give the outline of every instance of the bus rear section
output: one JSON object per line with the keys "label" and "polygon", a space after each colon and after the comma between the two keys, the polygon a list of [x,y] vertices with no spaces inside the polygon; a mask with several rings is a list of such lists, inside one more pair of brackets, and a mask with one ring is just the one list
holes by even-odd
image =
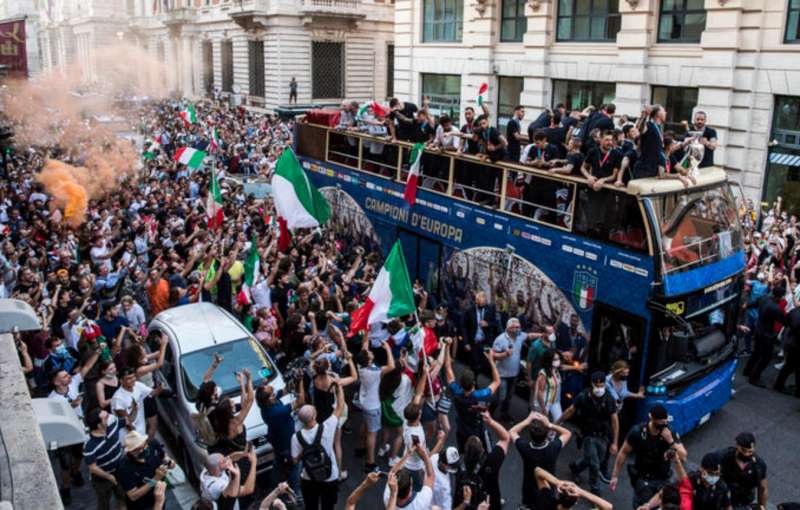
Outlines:
{"label": "bus rear section", "polygon": [[656,246],[656,262],[658,281],[648,305],[651,315],[649,338],[644,355],[644,367],[647,397],[640,417],[654,403],[664,404],[672,417],[675,430],[681,434],[703,424],[731,398],[737,363],[736,352],[745,266],[743,237],[729,183],[718,179],[687,190],[675,188],[675,183],[654,183],[649,189],[657,192],[644,195],[642,199],[651,222]]}

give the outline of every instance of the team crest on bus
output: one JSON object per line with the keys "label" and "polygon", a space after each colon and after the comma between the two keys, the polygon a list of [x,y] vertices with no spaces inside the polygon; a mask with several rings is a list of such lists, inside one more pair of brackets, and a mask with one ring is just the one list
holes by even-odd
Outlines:
{"label": "team crest on bus", "polygon": [[597,272],[588,266],[578,265],[573,276],[573,298],[576,305],[580,310],[585,311],[591,309],[596,294],[598,279]]}

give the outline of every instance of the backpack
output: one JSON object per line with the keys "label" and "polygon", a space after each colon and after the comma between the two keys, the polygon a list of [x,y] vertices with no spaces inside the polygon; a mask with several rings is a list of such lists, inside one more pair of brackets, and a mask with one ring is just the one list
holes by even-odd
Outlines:
{"label": "backpack", "polygon": [[478,503],[484,501],[487,495],[483,488],[483,480],[480,474],[481,467],[481,463],[477,463],[472,469],[461,469],[456,475],[456,493],[460,502],[463,491],[463,487],[467,485],[470,487],[472,493],[471,500],[474,504],[467,505],[467,508],[476,508]]}
{"label": "backpack", "polygon": [[323,482],[330,478],[332,471],[332,462],[330,457],[325,450],[321,443],[322,436],[324,431],[324,424],[319,424],[315,437],[312,443],[308,443],[304,438],[301,431],[296,432],[296,436],[303,449],[301,456],[302,462],[306,472],[311,481]]}
{"label": "backpack", "polygon": [[198,438],[203,442],[206,447],[212,447],[218,442],[218,438],[209,418],[210,410],[205,410],[191,414],[190,419],[195,427]]}

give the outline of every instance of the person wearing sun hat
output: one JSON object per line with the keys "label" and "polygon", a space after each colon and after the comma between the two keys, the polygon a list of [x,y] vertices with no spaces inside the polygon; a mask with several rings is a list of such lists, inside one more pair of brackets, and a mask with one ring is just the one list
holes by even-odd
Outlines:
{"label": "person wearing sun hat", "polygon": [[150,480],[161,481],[165,479],[167,472],[175,466],[175,462],[166,456],[163,445],[154,440],[149,442],[147,437],[134,430],[129,432],[122,442],[125,455],[121,461],[116,473],[116,477],[125,494],[125,504],[128,510],[147,510],[153,508],[155,501],[155,495]]}

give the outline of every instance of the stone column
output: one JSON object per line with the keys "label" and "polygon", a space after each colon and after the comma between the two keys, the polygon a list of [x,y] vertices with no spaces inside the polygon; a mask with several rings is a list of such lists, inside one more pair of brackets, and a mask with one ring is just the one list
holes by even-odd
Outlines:
{"label": "stone column", "polygon": [[621,1],[619,5],[621,16],[621,28],[617,36],[618,58],[618,68],[615,101],[618,116],[625,114],[638,117],[641,113],[642,105],[649,102],[651,96],[648,76],[649,48],[657,36],[651,32],[651,27],[656,26],[658,4],[657,0],[641,0],[634,9],[627,1]]}
{"label": "stone column", "polygon": [[[496,119],[497,107],[496,100],[498,83],[496,78],[494,56],[494,45],[496,41],[495,29],[500,10],[501,0],[486,0],[482,3],[478,0],[472,0],[464,4],[462,40],[469,53],[468,61],[466,67],[467,71],[462,74],[460,97],[462,105],[475,107],[477,115],[481,113],[477,105],[477,96],[479,88],[482,83],[488,83],[490,88],[487,105],[491,113],[492,117]],[[484,9],[481,14],[480,9]]]}
{"label": "stone column", "polygon": [[549,49],[555,39],[551,29],[556,8],[553,2],[541,2],[535,11],[530,4],[526,5],[525,10],[527,17],[527,30],[523,38],[523,43],[525,50],[525,63],[523,67],[526,71],[524,79],[520,102],[527,107],[524,125],[536,118],[544,109],[550,107],[550,99],[552,95],[552,83],[549,77],[548,63]]}
{"label": "stone column", "polygon": [[[713,126],[717,131],[720,142],[715,153],[715,163],[731,170],[740,170],[744,167],[745,159],[744,135],[751,129],[751,120],[749,114],[741,110],[737,112],[732,109],[736,75],[736,69],[741,36],[740,28],[742,16],[742,0],[730,0],[722,6],[718,0],[706,0],[705,5],[707,16],[706,27],[700,43],[703,50],[701,68],[696,74],[698,88],[698,108],[707,112],[709,125]],[[764,125],[762,129],[768,132],[768,126]]]}
{"label": "stone column", "polygon": [[394,94],[403,100],[413,100],[415,95],[412,88],[413,76],[412,64],[414,48],[416,41],[414,31],[415,20],[422,19],[418,14],[422,7],[422,0],[396,0],[394,7],[394,20],[395,24],[394,33],[395,48],[394,65],[395,69],[394,78]]}

